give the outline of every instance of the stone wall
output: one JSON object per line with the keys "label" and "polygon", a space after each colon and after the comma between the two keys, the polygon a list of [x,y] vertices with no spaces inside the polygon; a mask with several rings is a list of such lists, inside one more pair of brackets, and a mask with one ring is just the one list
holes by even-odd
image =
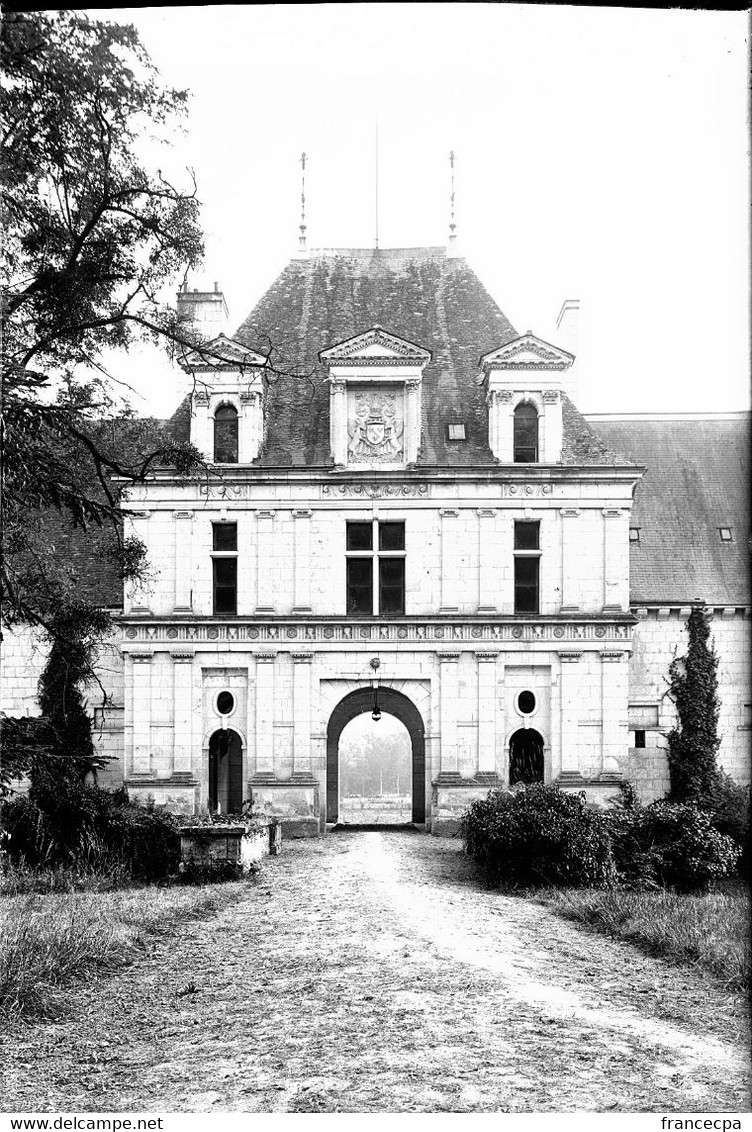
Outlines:
{"label": "stone wall", "polygon": [[[98,773],[98,783],[109,788],[121,787],[123,780],[123,717],[124,671],[122,657],[118,644],[113,640],[104,642],[99,646],[96,669],[101,685],[93,680],[84,691],[87,710],[93,722],[93,736],[98,752],[112,761]],[[46,663],[49,647],[41,633],[26,627],[4,631],[0,661],[0,711],[9,716],[36,716],[40,714],[38,699],[38,681]],[[104,692],[110,702],[104,705]]]}
{"label": "stone wall", "polygon": [[[622,773],[634,782],[642,799],[648,801],[665,794],[669,786],[665,734],[674,724],[676,716],[673,703],[667,694],[669,665],[674,657],[684,655],[688,646],[686,627],[689,609],[659,607],[638,610],[639,619],[633,633],[633,648],[629,673],[630,738],[633,743],[637,720],[647,717],[647,707],[655,707],[656,726],[646,729],[646,747],[639,750],[632,745],[620,763]],[[720,705],[719,730],[722,739],[717,761],[723,769],[744,785],[750,782],[750,743],[752,691],[750,666],[751,624],[748,610],[717,609],[712,614],[711,635],[718,657],[718,682]]]}

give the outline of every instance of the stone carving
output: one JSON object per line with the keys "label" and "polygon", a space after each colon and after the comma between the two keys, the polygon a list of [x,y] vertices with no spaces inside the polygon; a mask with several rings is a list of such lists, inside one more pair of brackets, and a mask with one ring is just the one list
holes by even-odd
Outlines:
{"label": "stone carving", "polygon": [[392,498],[427,497],[430,493],[430,488],[428,484],[420,484],[365,483],[361,484],[326,484],[321,487],[321,497],[341,497]]}
{"label": "stone carving", "polygon": [[394,391],[382,389],[351,391],[349,399],[348,430],[348,459],[350,463],[362,463],[373,464],[397,462],[403,458],[403,443],[404,423],[401,401],[398,405],[397,395]]}
{"label": "stone carving", "polygon": [[315,624],[300,622],[265,622],[250,624],[233,622],[216,625],[175,623],[165,622],[126,626],[123,636],[138,648],[138,642],[213,641],[291,641],[303,639],[316,642],[336,642],[373,639],[392,641],[413,641],[447,640],[468,642],[489,641],[588,641],[606,644],[612,641],[627,642],[631,637],[631,623],[618,622],[593,622],[568,620],[563,623],[544,619],[519,623],[511,619],[501,621],[471,620],[447,624],[428,621],[354,624],[345,622],[323,622]]}
{"label": "stone carving", "polygon": [[505,497],[526,496],[530,497],[533,496],[539,497],[551,495],[553,490],[552,485],[548,483],[529,484],[503,483],[500,486],[501,495]]}

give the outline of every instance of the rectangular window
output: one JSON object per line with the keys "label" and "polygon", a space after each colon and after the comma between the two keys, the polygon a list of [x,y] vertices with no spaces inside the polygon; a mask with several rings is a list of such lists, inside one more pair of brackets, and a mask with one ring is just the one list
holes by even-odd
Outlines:
{"label": "rectangular window", "polygon": [[535,557],[515,557],[515,613],[539,613],[539,559]]}
{"label": "rectangular window", "polygon": [[539,535],[540,523],[537,521],[515,521],[514,528],[514,550],[539,550]]}
{"label": "rectangular window", "polygon": [[640,749],[645,748],[646,744],[646,730],[636,730],[634,733],[635,736],[634,747]]}
{"label": "rectangular window", "polygon": [[404,614],[405,568],[405,558],[396,558],[380,557],[379,562],[379,610],[381,614],[392,614],[397,615]]}
{"label": "rectangular window", "polygon": [[371,557],[347,558],[347,613],[372,615],[373,611],[373,562]]}
{"label": "rectangular window", "polygon": [[640,543],[640,529],[635,527],[630,527],[629,532],[629,541],[635,543]]}
{"label": "rectangular window", "polygon": [[237,523],[213,523],[213,550],[223,552],[232,552],[237,551]]}
{"label": "rectangular window", "polygon": [[405,526],[403,522],[380,522],[378,525],[379,537],[379,551],[404,551],[405,547]]}
{"label": "rectangular window", "polygon": [[372,522],[347,522],[347,551],[371,551],[373,548],[373,526]]}
{"label": "rectangular window", "polygon": [[235,615],[237,611],[237,559],[233,557],[219,557],[213,559],[213,575],[214,615]]}
{"label": "rectangular window", "polygon": [[237,611],[237,523],[223,522],[212,523],[212,549],[215,555],[212,559],[213,581],[213,615],[236,615]]}
{"label": "rectangular window", "polygon": [[405,522],[372,520],[367,522],[348,522],[346,526],[346,560],[347,614],[363,616],[391,616],[405,614]]}
{"label": "rectangular window", "polygon": [[514,522],[514,613],[535,614],[539,613],[540,545],[540,521],[520,520]]}

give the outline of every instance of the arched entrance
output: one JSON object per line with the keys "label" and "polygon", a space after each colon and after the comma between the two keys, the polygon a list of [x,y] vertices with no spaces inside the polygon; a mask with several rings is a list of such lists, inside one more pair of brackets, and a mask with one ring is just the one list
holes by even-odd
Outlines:
{"label": "arched entrance", "polygon": [[232,729],[220,729],[212,734],[209,745],[209,808],[212,812],[229,813],[239,813],[242,807],[243,797],[242,758],[242,742],[240,736]]}
{"label": "arched entrance", "polygon": [[520,783],[530,784],[544,782],[544,741],[539,732],[532,728],[522,728],[513,733],[510,740],[509,781],[510,786]]}
{"label": "arched entrance", "polygon": [[[378,700],[381,711],[393,715],[404,724],[410,736],[412,755],[412,823],[422,824],[426,821],[425,777],[425,730],[420,712],[406,696],[389,688],[379,687]],[[373,710],[374,694],[372,687],[364,687],[349,694],[336,706],[330,718],[327,729],[327,775],[326,798],[326,824],[335,824],[339,815],[339,740],[344,727],[357,716]]]}

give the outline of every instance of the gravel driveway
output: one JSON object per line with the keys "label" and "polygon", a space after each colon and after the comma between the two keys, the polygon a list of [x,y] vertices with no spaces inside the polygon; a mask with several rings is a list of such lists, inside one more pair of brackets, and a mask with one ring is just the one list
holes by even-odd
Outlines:
{"label": "gravel driveway", "polygon": [[181,937],[157,941],[151,953],[124,972],[80,988],[72,1015],[60,1022],[18,1026],[0,1041],[4,1070],[0,1104],[3,1111],[261,1111],[455,1111],[748,1111],[749,1091],[745,1002],[705,978],[569,924],[538,905],[483,889],[457,843],[403,831],[366,832],[352,830],[305,842],[288,842],[239,901],[204,922],[187,923]]}

